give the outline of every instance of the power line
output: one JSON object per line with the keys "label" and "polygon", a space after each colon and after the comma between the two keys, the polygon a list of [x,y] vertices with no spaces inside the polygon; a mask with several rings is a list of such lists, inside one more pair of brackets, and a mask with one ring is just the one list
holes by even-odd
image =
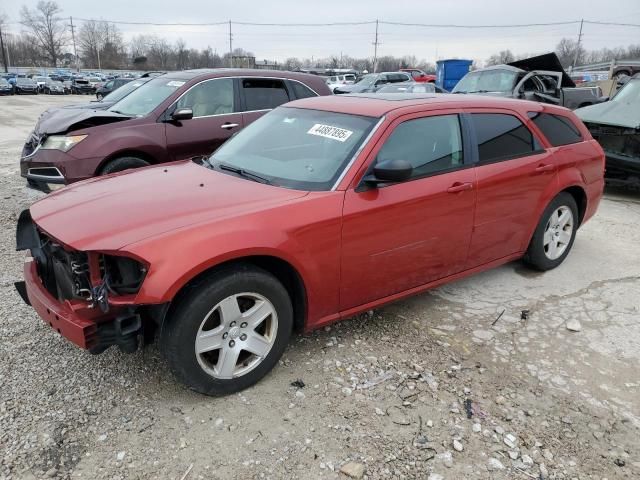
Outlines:
{"label": "power line", "polygon": [[115,20],[91,19],[76,17],[76,20],[87,22],[94,21],[102,21],[113,24],[134,25],[164,26],[210,26],[227,25],[229,21],[214,22],[204,23],[166,23],[144,22],[123,21]]}
{"label": "power line", "polygon": [[567,25],[578,24],[581,20],[577,20],[573,21],[555,22],[541,23],[519,24],[510,24],[474,25],[444,24],[407,23],[403,22],[380,21],[381,24],[391,25],[436,28],[467,28],[471,29],[480,28],[516,28],[533,27],[544,26]]}

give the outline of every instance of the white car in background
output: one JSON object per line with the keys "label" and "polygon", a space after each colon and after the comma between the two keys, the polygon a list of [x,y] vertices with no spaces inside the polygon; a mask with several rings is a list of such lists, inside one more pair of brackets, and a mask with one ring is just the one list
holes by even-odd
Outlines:
{"label": "white car in background", "polygon": [[340,86],[354,84],[356,80],[356,76],[353,74],[346,74],[342,75],[333,75],[328,77],[326,83],[332,93],[334,89]]}

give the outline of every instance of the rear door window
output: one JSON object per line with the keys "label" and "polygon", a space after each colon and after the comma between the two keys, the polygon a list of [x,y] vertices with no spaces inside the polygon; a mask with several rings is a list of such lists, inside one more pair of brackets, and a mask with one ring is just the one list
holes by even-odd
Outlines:
{"label": "rear door window", "polygon": [[583,138],[579,130],[575,125],[568,117],[540,112],[529,112],[528,115],[548,140],[551,145],[558,146],[581,142]]}
{"label": "rear door window", "polygon": [[478,147],[480,163],[490,163],[528,155],[540,150],[538,144],[530,130],[516,117],[508,114],[480,113],[470,115],[475,130]]}
{"label": "rear door window", "polygon": [[290,101],[284,82],[279,79],[270,79],[248,78],[242,80],[242,89],[245,105],[244,111],[266,110],[274,108]]}

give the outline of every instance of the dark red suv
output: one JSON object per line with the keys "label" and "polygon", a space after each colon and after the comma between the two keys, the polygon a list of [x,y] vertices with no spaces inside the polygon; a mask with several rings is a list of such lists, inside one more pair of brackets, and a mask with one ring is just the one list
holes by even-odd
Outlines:
{"label": "dark red suv", "polygon": [[313,75],[280,71],[217,69],[212,70],[193,70],[169,73],[153,79],[106,110],[70,109],[58,109],[47,112],[39,120],[24,146],[21,159],[21,174],[31,185],[46,191],[50,184],[66,184],[103,174],[211,153],[233,134],[271,109],[291,100],[331,94],[322,78]]}

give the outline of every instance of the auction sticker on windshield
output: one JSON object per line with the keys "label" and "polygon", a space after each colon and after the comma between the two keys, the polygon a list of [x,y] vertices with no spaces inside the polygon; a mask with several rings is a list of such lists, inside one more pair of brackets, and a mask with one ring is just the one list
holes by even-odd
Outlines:
{"label": "auction sticker on windshield", "polygon": [[181,87],[186,82],[182,81],[171,81],[167,83],[167,86],[174,87]]}
{"label": "auction sticker on windshield", "polygon": [[342,142],[344,142],[352,135],[352,131],[328,125],[320,124],[315,124],[309,129],[307,133],[309,134],[323,137],[328,138]]}

